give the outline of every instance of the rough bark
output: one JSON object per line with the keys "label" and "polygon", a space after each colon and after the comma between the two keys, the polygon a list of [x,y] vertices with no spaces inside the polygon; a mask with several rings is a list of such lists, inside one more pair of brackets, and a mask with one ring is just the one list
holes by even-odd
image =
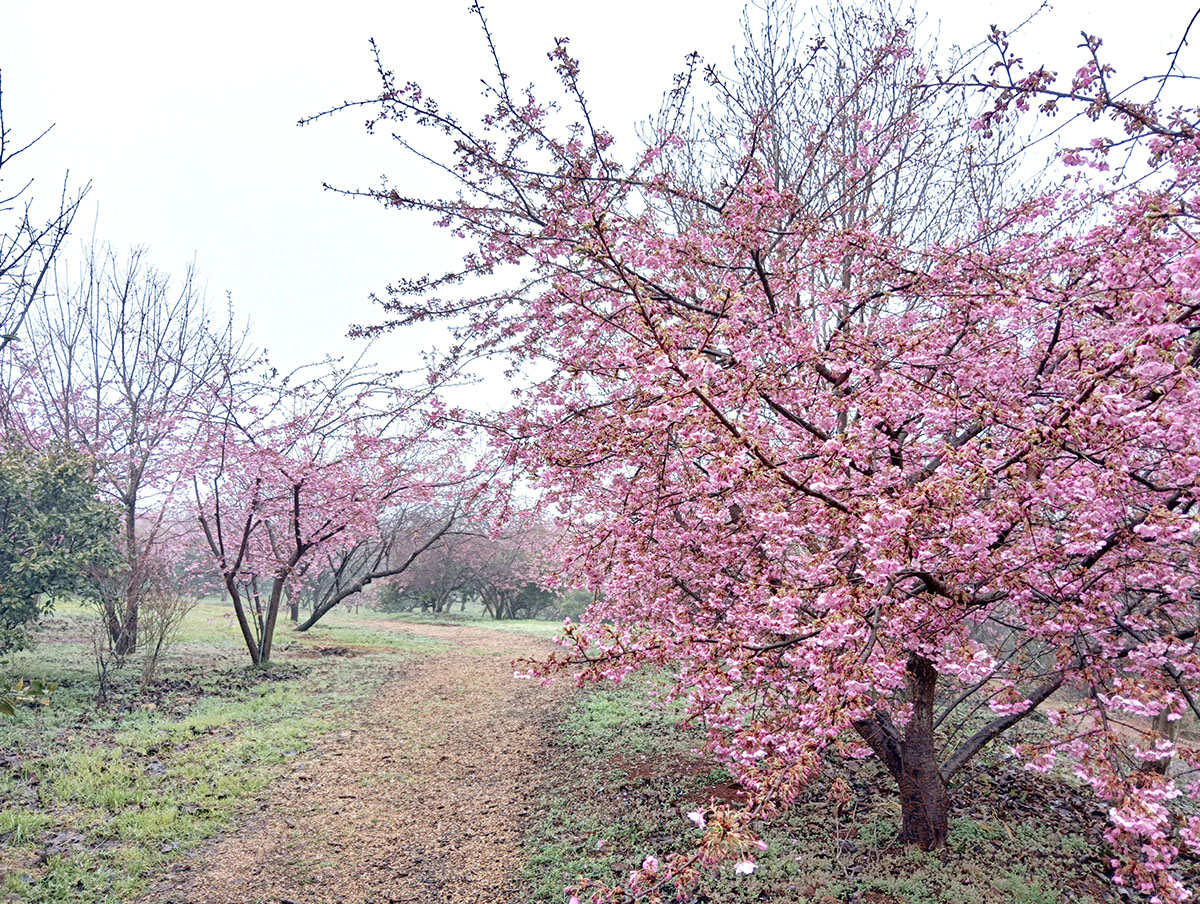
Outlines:
{"label": "rough bark", "polygon": [[933,733],[933,708],[937,673],[929,659],[912,654],[907,665],[908,694],[914,711],[902,734],[886,713],[876,712],[871,717],[854,722],[854,727],[879,757],[899,787],[902,815],[900,843],[914,844],[927,851],[944,847],[949,829],[949,794],[936,761]]}
{"label": "rough bark", "polygon": [[[1153,721],[1152,727],[1151,738],[1155,740],[1162,738],[1174,742],[1178,732],[1179,721],[1167,719],[1171,709],[1164,707]],[[1144,762],[1141,766],[1142,771],[1163,775],[1167,774],[1173,757],[1168,756],[1161,759]]]}

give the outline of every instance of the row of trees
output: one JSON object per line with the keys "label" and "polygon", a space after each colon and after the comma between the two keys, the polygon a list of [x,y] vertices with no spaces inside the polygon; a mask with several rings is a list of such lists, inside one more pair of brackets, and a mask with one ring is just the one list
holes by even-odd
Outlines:
{"label": "row of trees", "polygon": [[[8,435],[25,448],[74,448],[90,463],[89,477],[119,516],[118,565],[93,584],[113,653],[120,658],[135,650],[144,603],[171,588],[188,587],[195,594],[218,589],[230,600],[251,661],[268,663],[281,610],[296,620],[307,597],[309,615],[298,628],[305,631],[340,603],[379,581],[400,579],[416,562],[449,544],[487,556],[488,489],[496,474],[469,447],[469,435],[440,424],[427,389],[405,390],[398,376],[330,361],[281,376],[249,355],[244,333],[234,332],[227,317],[216,329],[190,274],[179,287],[146,264],[141,250],[123,258],[108,249],[89,258],[80,280],[60,279],[33,307],[21,343],[9,352],[10,373],[21,374],[8,393]],[[508,565],[524,554],[526,544],[513,543]],[[506,599],[504,612],[510,616],[521,607]]]}
{"label": "row of trees", "polygon": [[[945,845],[952,789],[979,752],[1039,709],[1058,727],[1054,737],[1016,748],[1031,769],[1049,770],[1060,756],[1109,808],[1111,861],[1117,880],[1167,903],[1189,897],[1171,869],[1183,848],[1200,855],[1200,820],[1168,802],[1200,794],[1200,755],[1152,729],[1197,709],[1200,427],[1200,112],[1159,104],[1178,72],[1145,83],[1145,98],[1116,92],[1096,38],[1087,37],[1066,81],[1045,69],[1027,69],[998,30],[984,46],[990,69],[940,68],[884,3],[866,11],[836,7],[807,41],[793,40],[785,6],[768,4],[766,31],[750,35],[733,78],[705,70],[713,103],[696,115],[697,63],[681,76],[638,153],[623,158],[585,102],[581,69],[562,40],[551,54],[574,117],[510,81],[476,6],[496,69],[486,89],[492,108],[477,129],[380,64],[381,94],[351,106],[458,182],[458,194],[432,198],[387,186],[369,195],[398,210],[427,212],[468,244],[461,271],[397,285],[379,330],[442,316],[457,330],[463,356],[501,356],[532,377],[513,408],[491,421],[495,438],[561,512],[570,578],[594,590],[597,601],[537,674],[619,679],[641,663],[662,664],[710,732],[710,746],[752,793],[744,810],[710,809],[695,850],[648,864],[619,886],[582,882],[594,900],[658,899],[726,856],[753,870],[753,819],[787,805],[830,755],[877,757],[900,789],[903,841],[931,849]],[[1025,143],[1031,115],[1078,110],[1088,136],[1056,159],[1057,171],[1020,188],[1039,146]],[[486,280],[478,296],[457,288],[474,276]],[[1144,768],[1174,756],[1183,772]]]}
{"label": "row of trees", "polygon": [[406,572],[402,581],[389,584],[380,601],[381,608],[396,611],[450,612],[456,603],[462,611],[468,602],[477,602],[494,619],[535,618],[551,612],[561,614],[564,609],[578,613],[578,594],[548,589],[541,582],[547,570],[546,554],[551,545],[545,535],[544,526],[533,523],[510,523],[504,536],[491,536],[482,525],[476,532],[464,529],[429,551]]}
{"label": "row of trees", "polygon": [[[78,195],[43,226],[35,226],[29,206],[19,209],[0,245],[0,310],[4,340],[0,348],[0,496],[4,501],[0,589],[0,651],[25,644],[30,623],[57,594],[72,593],[94,600],[102,618],[106,654],[121,660],[146,641],[155,657],[172,618],[207,591],[219,590],[231,602],[250,660],[269,663],[281,608],[297,621],[302,600],[311,602],[302,630],[375,582],[400,580],[413,565],[445,544],[489,531],[492,501],[504,484],[489,456],[474,447],[468,430],[445,421],[428,382],[412,376],[329,360],[283,375],[271,367],[229,310],[215,311],[206,301],[192,265],[176,278],[152,266],[144,248],[125,252],[93,243],[70,263],[61,251],[79,200]],[[13,157],[7,131],[0,130],[0,163],[6,173]],[[507,599],[493,605],[508,615],[532,608]],[[52,564],[39,550],[46,544],[60,553]]]}

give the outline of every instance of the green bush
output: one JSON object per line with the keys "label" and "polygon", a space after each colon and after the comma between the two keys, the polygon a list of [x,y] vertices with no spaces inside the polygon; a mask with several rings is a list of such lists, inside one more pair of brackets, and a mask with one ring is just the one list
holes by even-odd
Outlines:
{"label": "green bush", "polygon": [[115,509],[97,499],[88,458],[67,448],[57,447],[38,452],[18,443],[0,451],[0,655],[28,646],[31,626],[51,607],[54,597],[66,594],[88,597],[95,593],[95,576],[115,562],[118,523]]}

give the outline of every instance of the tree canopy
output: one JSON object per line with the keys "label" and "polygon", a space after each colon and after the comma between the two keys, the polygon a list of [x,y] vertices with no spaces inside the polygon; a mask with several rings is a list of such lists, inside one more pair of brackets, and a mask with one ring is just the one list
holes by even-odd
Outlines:
{"label": "tree canopy", "polygon": [[[562,40],[552,53],[570,113],[512,84],[499,60],[486,92],[494,108],[473,127],[382,66],[369,127],[388,132],[458,181],[458,195],[439,199],[386,186],[371,195],[394,209],[429,212],[468,245],[461,270],[398,284],[380,329],[440,316],[455,324],[464,357],[499,354],[533,377],[492,433],[562,515],[567,573],[595,591],[598,602],[564,634],[565,651],[533,672],[618,680],[645,662],[665,666],[718,754],[752,793],[746,808],[697,814],[703,834],[694,852],[636,870],[621,887],[582,883],[597,900],[657,894],[725,856],[753,870],[752,820],[787,805],[828,755],[878,757],[901,790],[904,840],[932,849],[945,843],[950,789],[980,750],[1041,708],[1059,732],[1016,749],[1031,769],[1049,770],[1059,758],[1109,806],[1115,879],[1170,902],[1188,896],[1170,870],[1183,845],[1200,854],[1200,820],[1167,804],[1200,788],[1143,766],[1173,755],[1199,767],[1198,757],[1149,726],[1197,710],[1197,477],[1200,467],[1200,259],[1194,226],[1200,212],[1199,113],[1118,97],[1092,37],[1067,85],[1045,69],[1026,70],[1000,31],[988,39],[995,65],[977,80],[965,68],[937,74],[896,19],[861,15],[854,30],[817,39],[777,72],[773,94],[706,73],[728,115],[688,119],[694,67],[682,75],[641,152],[625,158],[587,106],[580,67]],[[1038,146],[1020,144],[1025,117],[1075,106],[1089,139],[1057,157],[1058,179],[1033,192],[1002,192],[1009,150],[1030,161]],[[1147,162],[1137,177],[1108,169],[1127,150]],[[914,163],[928,174],[919,195],[902,194]],[[820,103],[785,107],[821,85]],[[488,280],[477,295],[458,287],[478,275]]]}

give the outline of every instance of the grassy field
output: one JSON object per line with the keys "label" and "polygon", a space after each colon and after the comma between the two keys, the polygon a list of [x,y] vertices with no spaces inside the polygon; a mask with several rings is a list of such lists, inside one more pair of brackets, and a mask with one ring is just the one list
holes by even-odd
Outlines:
{"label": "grassy field", "polygon": [[455,612],[444,614],[403,613],[381,616],[393,620],[399,623],[453,625],[517,632],[550,639],[560,634],[562,629],[562,622],[557,620],[530,619],[506,620],[495,620],[482,613],[472,613],[469,606],[466,613]]}
{"label": "grassy field", "polygon": [[429,649],[433,641],[381,625],[378,615],[333,613],[307,634],[293,634],[286,625],[277,634],[276,663],[267,669],[252,669],[228,607],[203,603],[190,613],[153,686],[139,692],[138,657],[113,677],[107,704],[96,706],[97,678],[92,642],[94,619],[88,611],[66,603],[43,623],[37,647],[12,657],[6,668],[13,674],[57,683],[50,707],[23,708],[16,719],[0,719],[0,898],[34,904],[70,901],[116,904],[134,899],[158,871],[223,829],[234,815],[254,806],[272,782],[287,778],[297,757],[341,724],[409,656]]}
{"label": "grassy field", "polygon": [[[1024,771],[999,749],[978,759],[970,785],[956,792],[948,850],[930,853],[893,844],[899,828],[899,803],[892,783],[873,760],[851,768],[832,764],[787,815],[759,829],[769,846],[751,876],[734,876],[731,864],[702,887],[693,901],[732,904],[769,901],[809,904],[1102,904],[1141,899],[1122,897],[1104,873],[1105,809],[1076,789],[1067,775],[1036,776]],[[677,731],[678,709],[653,709],[644,704],[655,682],[643,677],[618,686],[594,687],[578,697],[556,734],[559,784],[542,800],[541,815],[528,838],[526,875],[530,902],[562,902],[562,889],[581,876],[618,883],[648,855],[683,850],[696,830],[684,815],[713,799],[732,800],[738,794],[727,773],[696,752],[703,736]],[[840,776],[853,794],[840,805],[829,799],[830,782]],[[1194,884],[1200,870],[1194,863],[1186,867]]]}

